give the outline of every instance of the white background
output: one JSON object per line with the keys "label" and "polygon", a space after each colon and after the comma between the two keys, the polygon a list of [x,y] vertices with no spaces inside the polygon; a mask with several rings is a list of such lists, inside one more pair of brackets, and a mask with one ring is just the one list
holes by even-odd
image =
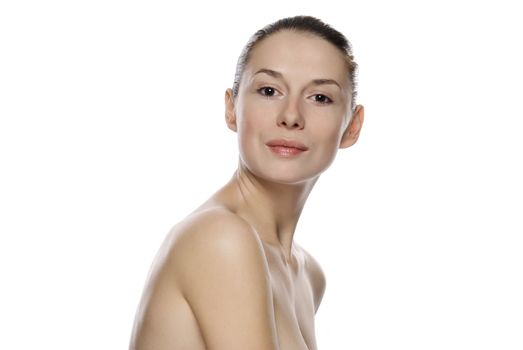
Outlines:
{"label": "white background", "polygon": [[0,349],[126,349],[134,316],[151,261],[168,230],[231,178],[237,164],[236,135],[226,128],[223,118],[223,93],[232,83],[237,57],[249,36],[262,26],[282,17],[301,14],[315,15],[346,34],[352,43],[359,68],[359,102],[366,106],[366,119],[358,145],[340,152],[333,166],[322,175],[305,208],[295,238],[319,260],[327,276],[327,289],[316,319],[318,349],[523,349],[523,199],[521,82],[522,78],[521,12],[507,2],[303,1],[220,2],[110,1],[3,1],[0,9]]}

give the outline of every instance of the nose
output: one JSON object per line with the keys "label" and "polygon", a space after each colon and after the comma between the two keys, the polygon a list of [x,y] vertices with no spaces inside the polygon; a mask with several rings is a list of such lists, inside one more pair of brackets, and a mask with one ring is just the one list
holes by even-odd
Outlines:
{"label": "nose", "polygon": [[280,127],[284,127],[290,129],[297,129],[299,130],[304,128],[305,122],[302,114],[300,108],[299,101],[295,99],[289,97],[287,100],[285,105],[281,111],[278,117],[277,124]]}

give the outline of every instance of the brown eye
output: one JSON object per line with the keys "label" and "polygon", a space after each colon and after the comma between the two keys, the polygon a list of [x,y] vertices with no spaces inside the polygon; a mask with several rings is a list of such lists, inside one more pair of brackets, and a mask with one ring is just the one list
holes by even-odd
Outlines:
{"label": "brown eye", "polygon": [[258,88],[258,93],[259,92],[263,95],[269,97],[274,96],[275,92],[275,89],[271,87],[263,87],[259,89]]}
{"label": "brown eye", "polygon": [[314,100],[319,103],[322,104],[327,104],[332,103],[332,100],[328,97],[324,95],[320,94],[316,94],[314,97]]}

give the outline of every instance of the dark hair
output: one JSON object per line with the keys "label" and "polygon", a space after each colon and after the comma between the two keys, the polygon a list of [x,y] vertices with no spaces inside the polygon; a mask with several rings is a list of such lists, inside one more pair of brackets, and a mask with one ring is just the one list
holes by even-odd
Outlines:
{"label": "dark hair", "polygon": [[351,44],[344,35],[319,19],[309,16],[296,16],[281,19],[264,27],[256,32],[249,40],[243,50],[238,60],[235,75],[232,91],[235,98],[238,95],[240,83],[245,67],[250,57],[251,52],[255,45],[271,35],[283,30],[292,30],[310,33],[326,40],[339,49],[345,57],[348,71],[351,91],[351,105],[353,110],[355,107],[355,102],[357,93],[356,88],[356,75],[358,66],[353,57]]}

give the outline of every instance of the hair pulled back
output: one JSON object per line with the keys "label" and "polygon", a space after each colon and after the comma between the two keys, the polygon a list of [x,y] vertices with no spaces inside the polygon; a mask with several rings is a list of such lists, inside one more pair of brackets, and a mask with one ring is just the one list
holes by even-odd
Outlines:
{"label": "hair pulled back", "polygon": [[319,19],[311,16],[296,16],[281,19],[264,27],[256,32],[249,40],[243,50],[238,60],[232,89],[234,98],[238,95],[240,83],[245,67],[249,60],[252,49],[260,42],[275,33],[285,30],[291,30],[313,34],[333,44],[344,55],[349,76],[352,110],[356,105],[356,77],[358,65],[354,60],[351,44],[344,35]]}

